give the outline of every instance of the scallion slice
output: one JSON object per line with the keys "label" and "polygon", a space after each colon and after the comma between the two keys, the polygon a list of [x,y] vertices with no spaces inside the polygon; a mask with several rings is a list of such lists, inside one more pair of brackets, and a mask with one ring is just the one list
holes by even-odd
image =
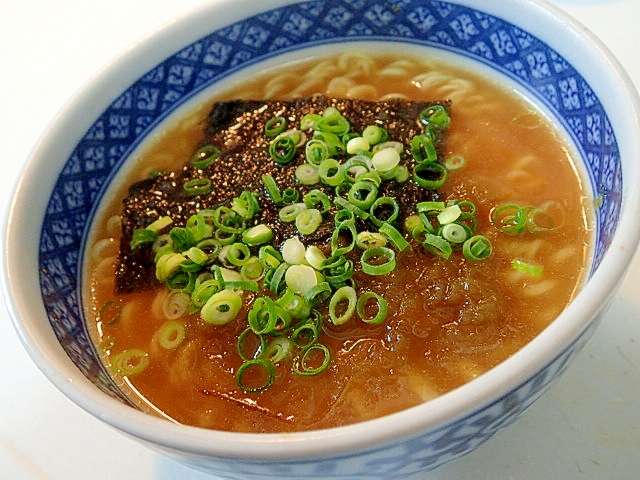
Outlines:
{"label": "scallion slice", "polygon": [[211,179],[207,178],[196,178],[185,182],[183,185],[183,189],[187,195],[192,196],[202,195],[210,192],[212,187],[212,183]]}
{"label": "scallion slice", "polygon": [[482,235],[476,235],[464,241],[463,248],[463,253],[466,258],[472,261],[479,261],[489,258],[492,252],[492,245],[489,239]]}
{"label": "scallion slice", "polygon": [[413,170],[413,178],[416,183],[424,188],[434,190],[440,188],[446,181],[448,175],[445,167],[436,162],[424,161],[416,165]]}
{"label": "scallion slice", "polygon": [[[332,323],[337,326],[344,325],[351,317],[356,310],[357,296],[354,288],[350,286],[344,286],[337,289],[332,296],[329,303],[329,317]],[[342,309],[342,313],[338,312]]]}
{"label": "scallion slice", "polygon": [[300,234],[305,235],[309,235],[316,231],[322,222],[322,215],[320,211],[314,208],[306,209],[302,211],[297,215],[295,219],[295,223],[296,227]]}
{"label": "scallion slice", "polygon": [[232,290],[221,290],[210,297],[201,309],[200,314],[204,322],[214,325],[224,325],[234,320],[238,314],[242,307],[242,297],[236,292]]}
{"label": "scallion slice", "polygon": [[[356,308],[357,313],[363,322],[375,325],[381,324],[386,318],[388,307],[387,301],[380,295],[374,292],[370,291],[360,295],[357,301]],[[372,316],[368,311],[371,309],[370,304],[372,300],[375,302],[375,312]]]}
{"label": "scallion slice", "polygon": [[[294,358],[293,369],[296,374],[306,376],[312,376],[317,375],[327,370],[330,363],[331,357],[329,349],[325,346],[317,343],[313,343]],[[320,360],[318,361],[312,357],[320,355]],[[311,363],[318,363],[318,365],[314,367]]]}
{"label": "scallion slice", "polygon": [[261,176],[262,181],[266,188],[268,193],[276,205],[281,203],[282,199],[280,191],[277,184],[271,175],[266,174]]}
{"label": "scallion slice", "polygon": [[110,359],[113,370],[118,374],[126,376],[133,376],[141,373],[149,366],[149,357],[148,353],[141,349],[135,348],[131,348],[114,355]]}
{"label": "scallion slice", "polygon": [[270,142],[269,147],[269,153],[272,159],[277,163],[281,165],[287,165],[292,161],[296,153],[296,144],[292,136],[280,135]]}
{"label": "scallion slice", "polygon": [[159,345],[166,350],[174,350],[184,341],[186,334],[185,324],[183,322],[176,320],[167,320],[156,332],[155,337]]}
{"label": "scallion slice", "polygon": [[386,247],[374,247],[363,251],[360,261],[363,272],[369,275],[374,275],[374,276],[387,274],[394,270],[396,266],[395,252],[391,249]]}
{"label": "scallion slice", "polygon": [[512,268],[517,271],[533,277],[541,277],[544,272],[544,266],[542,265],[536,264],[516,258],[511,261]]}
{"label": "scallion slice", "polygon": [[265,135],[269,137],[274,137],[278,135],[283,132],[286,128],[287,122],[285,118],[281,116],[276,116],[278,117],[273,117],[267,120],[265,124]]}
{"label": "scallion slice", "polygon": [[273,384],[275,377],[275,366],[267,359],[257,358],[255,359],[245,360],[238,369],[235,376],[237,385],[244,393],[257,393],[265,390]]}
{"label": "scallion slice", "polygon": [[314,185],[320,182],[320,178],[317,167],[309,163],[305,163],[298,166],[295,171],[295,176],[298,181],[303,185]]}
{"label": "scallion slice", "polygon": [[196,150],[193,155],[190,162],[192,166],[198,169],[203,169],[211,165],[221,154],[220,150],[216,145],[209,144],[201,147]]}

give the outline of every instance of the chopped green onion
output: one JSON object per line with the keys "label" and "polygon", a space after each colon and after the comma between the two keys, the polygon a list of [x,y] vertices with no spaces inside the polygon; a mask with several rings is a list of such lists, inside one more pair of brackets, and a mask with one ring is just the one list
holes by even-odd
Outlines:
{"label": "chopped green onion", "polygon": [[543,275],[544,271],[544,267],[541,265],[531,263],[523,260],[517,259],[513,259],[511,262],[512,268],[517,271],[525,274],[530,276],[539,277]]}
{"label": "chopped green onion", "polygon": [[[235,376],[238,387],[245,393],[257,393],[267,389],[273,384],[275,377],[275,366],[267,359],[258,358],[245,361],[238,369]],[[258,377],[257,379],[251,378],[251,382],[247,381],[247,376]]]}
{"label": "chopped green onion", "polygon": [[441,105],[433,105],[423,110],[419,115],[419,121],[424,125],[428,127],[433,127],[437,129],[443,129],[450,125],[451,119],[445,107]]}
{"label": "chopped green onion", "polygon": [[506,233],[513,234],[521,234],[526,228],[528,213],[526,209],[516,204],[505,204],[494,209],[491,214],[491,221],[498,229]]}
{"label": "chopped green onion", "polygon": [[338,161],[332,158],[328,158],[323,160],[318,167],[318,173],[322,182],[328,185],[332,186],[336,186],[344,181],[345,175],[341,165]]}
{"label": "chopped green onion", "polygon": [[[361,295],[358,299],[356,306],[357,313],[363,322],[375,325],[381,324],[386,318],[388,307],[387,301],[377,293],[369,291]],[[371,300],[375,300],[375,315],[368,314],[368,310],[370,309],[369,304]]]}
{"label": "chopped green onion", "polygon": [[267,348],[267,342],[265,336],[255,334],[251,328],[249,327],[242,331],[238,337],[236,345],[236,349],[240,357],[243,361],[250,360],[259,357]]}
{"label": "chopped green onion", "polygon": [[305,163],[298,166],[295,171],[295,177],[301,184],[306,185],[312,185],[316,184],[320,182],[320,178],[317,167],[309,163]]}
{"label": "chopped green onion", "polygon": [[272,199],[275,204],[281,204],[282,200],[281,194],[277,184],[271,175],[262,175],[261,177],[262,181],[266,188],[268,193]]}
{"label": "chopped green onion", "polygon": [[287,165],[292,161],[296,153],[296,144],[293,138],[285,135],[282,135],[270,142],[269,149],[269,153],[272,159],[277,163],[281,165]]}
{"label": "chopped green onion", "polygon": [[128,376],[133,376],[142,373],[149,365],[149,354],[143,350],[136,348],[132,348],[123,351],[111,357],[111,365],[117,374]]}
{"label": "chopped green onion", "polygon": [[[349,182],[353,183],[357,180],[359,176],[371,172],[371,163],[369,158],[365,156],[360,154],[352,157],[345,161],[343,165],[343,169],[345,173],[345,179]],[[378,183],[376,183],[376,187],[380,186],[378,181]]]}
{"label": "chopped green onion", "polygon": [[237,242],[230,245],[229,246],[226,252],[226,260],[232,265],[239,267],[243,265],[248,261],[251,256],[250,248],[245,244],[241,242]]}
{"label": "chopped green onion", "polygon": [[322,272],[326,281],[335,288],[339,288],[347,283],[352,277],[354,273],[354,266],[352,261],[347,259],[343,256],[339,256],[340,262],[331,267],[323,267]]}
{"label": "chopped green onion", "polygon": [[325,255],[321,249],[314,245],[311,245],[306,248],[305,253],[305,259],[308,264],[317,270],[320,270],[322,264],[326,259]]}
{"label": "chopped green onion", "polygon": [[463,253],[466,258],[472,261],[478,261],[488,259],[492,252],[492,246],[490,240],[486,237],[482,235],[475,235],[464,242],[463,247]]}
{"label": "chopped green onion", "polygon": [[204,265],[209,259],[209,256],[199,248],[194,246],[188,249],[184,254],[186,257],[194,263],[200,266]]}
{"label": "chopped green onion", "polygon": [[379,232],[391,241],[395,248],[402,252],[409,247],[409,243],[394,226],[384,221],[379,228]]}
{"label": "chopped green onion", "polygon": [[213,217],[213,223],[218,230],[229,233],[241,234],[245,229],[245,220],[235,211],[225,206],[219,206],[214,210]]}
{"label": "chopped green onion", "polygon": [[327,146],[324,141],[316,138],[313,138],[306,143],[305,148],[305,153],[306,161],[311,165],[317,167],[325,160],[329,157],[329,151]]}
{"label": "chopped green onion", "polygon": [[294,329],[291,335],[291,340],[297,347],[304,348],[316,343],[320,335],[320,331],[318,325],[311,321],[306,321]]}
{"label": "chopped green onion", "polygon": [[462,155],[457,154],[447,157],[444,161],[444,165],[447,170],[452,171],[458,170],[463,168],[466,164],[466,159]]}
{"label": "chopped green onion", "polygon": [[200,147],[196,150],[192,157],[190,162],[192,166],[198,169],[203,169],[211,165],[221,154],[221,150],[216,146],[211,144]]}
{"label": "chopped green onion", "polygon": [[225,281],[225,288],[227,289],[239,291],[248,291],[256,293],[259,291],[259,286],[257,281],[249,280],[237,279],[239,280],[231,280]]}
{"label": "chopped green onion", "polygon": [[292,357],[294,346],[292,341],[285,337],[276,337],[270,342],[265,351],[264,356],[270,363],[274,365],[287,358]]}
{"label": "chopped green onion", "polygon": [[384,142],[388,139],[388,133],[386,129],[377,125],[370,125],[365,127],[362,133],[362,137],[367,140],[370,145],[375,145]]}
{"label": "chopped green onion", "polygon": [[352,155],[357,154],[362,151],[368,151],[370,147],[369,143],[366,139],[362,137],[356,136],[347,141],[346,148],[347,153]]}
{"label": "chopped green onion", "polygon": [[264,268],[261,262],[258,257],[254,256],[250,257],[245,264],[240,267],[240,272],[242,279],[247,280],[256,281],[261,279],[264,275]]}
{"label": "chopped green onion", "polygon": [[261,263],[265,269],[269,269],[278,267],[283,260],[281,253],[276,250],[272,245],[265,245],[260,248],[258,252],[258,257]]}
{"label": "chopped green onion", "polygon": [[286,272],[291,265],[287,262],[283,262],[275,268],[271,277],[269,280],[269,290],[276,295],[280,294],[286,285],[285,280],[285,276]]}
{"label": "chopped green onion", "polygon": [[223,290],[210,297],[202,308],[200,312],[201,317],[206,323],[214,325],[224,325],[235,319],[242,307],[242,299],[239,293],[232,290]]}
{"label": "chopped green onion", "polygon": [[455,222],[460,216],[462,212],[460,208],[456,203],[452,205],[448,206],[441,211],[437,216],[438,222],[442,225],[446,225]]}
{"label": "chopped green onion", "polygon": [[[293,369],[298,375],[309,376],[317,375],[327,370],[331,358],[329,349],[325,346],[317,343],[314,343],[306,348],[298,355],[294,358]],[[312,359],[311,356],[321,354],[321,360],[318,366],[314,367],[311,366]]]}
{"label": "chopped green onion", "polygon": [[[351,317],[356,310],[357,296],[354,288],[350,286],[344,286],[337,289],[332,296],[329,303],[329,318],[333,324],[339,326],[345,324]],[[341,314],[338,311],[338,307],[345,303],[346,301],[346,306]]]}
{"label": "chopped green onion", "polygon": [[315,124],[323,117],[321,115],[313,113],[309,114],[307,114],[303,116],[300,122],[300,129],[302,130],[306,130],[314,128]]}
{"label": "chopped green onion", "polygon": [[281,249],[282,257],[285,263],[294,264],[304,264],[305,258],[306,249],[303,243],[299,239],[298,237],[290,237],[282,243]]}
{"label": "chopped green onion", "polygon": [[309,235],[316,231],[322,222],[322,215],[320,211],[314,208],[306,209],[302,211],[297,215],[295,219],[295,223],[296,227],[300,234],[305,235]]}
{"label": "chopped green onion", "polygon": [[162,306],[163,315],[168,319],[172,320],[177,319],[185,315],[188,311],[192,304],[190,295],[185,292],[179,291],[171,291],[164,299]]}
{"label": "chopped green onion", "polygon": [[426,233],[423,241],[422,242],[423,247],[435,255],[441,257],[445,259],[449,259],[453,252],[451,245],[447,240],[439,236],[430,233]]}
{"label": "chopped green onion", "polygon": [[417,163],[435,163],[437,159],[437,153],[432,135],[425,133],[413,137],[411,143],[411,152]]}
{"label": "chopped green onion", "polygon": [[347,198],[350,203],[364,210],[369,209],[378,196],[378,188],[374,183],[366,181],[356,181],[351,187],[347,195]]}
{"label": "chopped green onion", "polygon": [[258,224],[242,232],[242,238],[243,242],[250,246],[262,245],[272,240],[274,233],[272,229],[268,226],[264,224]]}
{"label": "chopped green onion", "polygon": [[447,176],[447,169],[438,163],[425,161],[417,164],[414,168],[413,173],[413,178],[416,183],[426,189],[438,189],[446,182]]}
{"label": "chopped green onion", "polygon": [[164,216],[159,218],[146,227],[145,229],[153,232],[158,233],[173,223],[173,219],[169,216]]}
{"label": "chopped green onion", "polygon": [[300,196],[299,192],[294,188],[290,187],[283,189],[281,196],[282,194],[282,201],[286,204],[291,204],[297,202]]}
{"label": "chopped green onion", "polygon": [[318,278],[316,274],[316,270],[314,268],[307,265],[292,265],[286,270],[285,277],[285,282],[288,288],[292,290],[293,292],[304,296],[308,290],[318,284]]}
{"label": "chopped green onion", "polygon": [[176,320],[167,320],[156,332],[155,337],[161,347],[167,350],[175,350],[184,340],[186,335],[184,323]]}
{"label": "chopped green onion", "polygon": [[331,295],[331,285],[327,281],[323,282],[317,283],[308,289],[304,293],[304,298],[307,303],[312,307],[316,306],[322,303],[328,299]]}
{"label": "chopped green onion", "polygon": [[406,216],[404,223],[404,228],[405,232],[411,232],[417,227],[422,225],[422,220],[420,216],[418,215],[411,215],[407,217]]}
{"label": "chopped green onion", "polygon": [[347,119],[336,109],[329,107],[324,111],[322,118],[315,122],[313,129],[322,132],[328,132],[337,135],[343,135],[350,131],[350,125]]}
{"label": "chopped green onion", "polygon": [[468,237],[467,229],[463,226],[457,223],[449,223],[442,228],[442,237],[449,242],[455,244],[461,244],[465,242]]}
{"label": "chopped green onion", "polygon": [[282,208],[278,213],[280,220],[286,223],[294,222],[296,218],[302,211],[308,209],[304,203],[296,203],[294,204],[288,205]]}
{"label": "chopped green onion", "polygon": [[400,156],[398,152],[392,147],[388,147],[380,150],[376,152],[373,156],[371,160],[372,166],[379,172],[390,172],[398,166],[400,162]]}
{"label": "chopped green onion", "polygon": [[351,211],[355,215],[364,220],[368,219],[370,217],[370,213],[358,207],[345,199],[340,197],[334,198],[334,203],[344,209]]}
{"label": "chopped green onion", "polygon": [[355,226],[352,222],[343,222],[338,224],[332,233],[331,242],[331,251],[333,256],[341,256],[351,251],[355,247],[357,234]]}
{"label": "chopped green onion", "polygon": [[210,192],[212,187],[212,183],[211,179],[207,178],[197,178],[185,182],[183,185],[183,189],[187,195],[192,196],[202,195]]}
{"label": "chopped green onion", "polygon": [[330,208],[331,202],[328,196],[323,192],[317,189],[313,189],[303,196],[303,201],[307,208],[311,209],[314,208],[318,209],[322,213],[326,213]]}
{"label": "chopped green onion", "polygon": [[121,317],[122,313],[122,306],[115,301],[111,300],[104,303],[101,307],[99,311],[98,317],[97,321],[104,325],[111,325],[117,323]]}
{"label": "chopped green onion", "polygon": [[386,222],[391,223],[396,220],[400,212],[399,206],[396,200],[391,197],[379,197],[374,201],[369,210],[370,216],[370,220],[378,227]]}
{"label": "chopped green onion", "polygon": [[439,212],[443,210],[446,206],[445,202],[437,201],[427,201],[416,204],[416,210],[421,213],[434,211]]}
{"label": "chopped green onion", "polygon": [[[243,218],[247,220],[252,218],[260,209],[257,199],[257,194],[248,190],[244,190],[239,197],[232,198],[231,208]],[[212,210],[212,219],[214,213]]]}
{"label": "chopped green onion", "polygon": [[374,276],[387,274],[394,270],[396,266],[395,253],[392,249],[385,247],[374,247],[363,251],[360,261],[363,272],[369,275],[374,275]]}
{"label": "chopped green onion", "polygon": [[186,257],[180,253],[168,252],[157,259],[155,272],[157,280],[164,282],[174,273],[179,269],[182,263],[186,261]]}
{"label": "chopped green onion", "polygon": [[278,117],[273,117],[266,121],[265,126],[265,134],[269,137],[274,137],[278,135],[283,132],[286,128],[287,122],[285,118],[281,116],[276,116]]}
{"label": "chopped green onion", "polygon": [[376,247],[382,247],[386,246],[386,241],[385,236],[379,233],[364,231],[358,233],[356,237],[356,245],[360,248],[364,250],[365,249]]}
{"label": "chopped green onion", "polygon": [[407,182],[410,177],[409,171],[407,166],[405,165],[400,165],[395,169],[395,173],[394,178],[397,183],[402,183]]}
{"label": "chopped green onion", "polygon": [[527,225],[528,231],[532,233],[554,230],[563,224],[564,222],[565,211],[559,203],[555,201],[548,201],[539,207],[533,208],[529,210]]}
{"label": "chopped green onion", "polygon": [[191,300],[194,306],[199,308],[203,307],[212,296],[222,290],[223,286],[221,282],[217,279],[212,278],[202,282],[194,287],[194,289],[191,294]]}

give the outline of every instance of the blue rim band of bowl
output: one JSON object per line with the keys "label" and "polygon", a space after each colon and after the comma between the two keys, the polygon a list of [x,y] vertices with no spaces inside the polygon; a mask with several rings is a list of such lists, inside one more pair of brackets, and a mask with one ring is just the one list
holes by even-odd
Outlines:
{"label": "blue rim band of bowl", "polygon": [[589,86],[570,64],[541,40],[505,21],[470,8],[445,2],[404,0],[392,3],[357,0],[336,0],[329,2],[303,2],[271,10],[215,31],[188,45],[156,66],[129,87],[99,116],[80,141],[67,161],[50,197],[40,236],[40,282],[43,301],[56,335],[64,349],[85,376],[108,394],[124,402],[128,401],[115,385],[100,363],[85,328],[82,312],[81,285],[82,260],[86,228],[111,180],[131,152],[155,126],[191,98],[232,73],[281,54],[324,44],[348,41],[393,41],[435,47],[475,60],[514,80],[551,111],[571,138],[582,156],[589,162],[589,179],[593,193],[602,198],[602,206],[596,211],[596,244],[591,272],[595,271],[608,247],[620,214],[622,186],[620,156],[607,114]]}

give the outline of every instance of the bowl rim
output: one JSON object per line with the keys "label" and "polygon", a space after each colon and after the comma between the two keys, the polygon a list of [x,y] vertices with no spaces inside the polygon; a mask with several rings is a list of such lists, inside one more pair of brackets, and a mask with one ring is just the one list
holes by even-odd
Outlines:
{"label": "bowl rim", "polygon": [[[68,103],[54,119],[34,148],[15,187],[12,201],[3,225],[4,251],[2,257],[4,298],[18,336],[37,366],[58,389],[83,409],[120,430],[158,446],[203,455],[238,459],[277,460],[282,458],[285,445],[287,458],[316,458],[324,456],[350,456],[354,450],[375,450],[444,426],[496,401],[551,361],[589,327],[585,320],[603,312],[621,281],[640,238],[640,228],[635,221],[640,215],[640,193],[628,187],[640,180],[640,146],[622,140],[640,132],[640,100],[631,80],[607,47],[583,26],[563,11],[544,0],[512,0],[509,12],[500,11],[500,3],[487,3],[480,0],[450,0],[456,3],[483,11],[515,24],[525,13],[529,20],[526,31],[540,38],[545,38],[545,26],[553,25],[567,30],[562,33],[566,45],[550,44],[583,74],[598,65],[609,73],[600,83],[616,87],[615,106],[628,113],[622,121],[612,118],[616,132],[631,132],[618,138],[622,157],[631,159],[625,164],[625,199],[622,203],[619,227],[600,266],[578,297],[549,327],[509,359],[475,380],[424,404],[373,420],[335,428],[294,433],[256,434],[216,431],[174,424],[128,407],[102,393],[75,367],[58,343],[49,325],[43,306],[29,297],[29,286],[38,285],[38,259],[18,258],[14,253],[36,245],[39,239],[25,238],[24,232],[33,231],[32,224],[41,225],[48,195],[38,199],[37,192],[51,192],[55,178],[50,168],[42,170],[43,158],[61,156],[65,162],[72,148],[87,129],[73,121],[79,114],[93,120],[122,92],[122,72],[127,71],[126,79],[135,80],[169,56],[207,33],[251,15],[301,1],[274,0],[267,5],[251,2],[238,3],[233,0],[221,0],[215,3],[204,4],[143,38],[97,73]],[[69,138],[61,143],[57,137],[63,128]]]}

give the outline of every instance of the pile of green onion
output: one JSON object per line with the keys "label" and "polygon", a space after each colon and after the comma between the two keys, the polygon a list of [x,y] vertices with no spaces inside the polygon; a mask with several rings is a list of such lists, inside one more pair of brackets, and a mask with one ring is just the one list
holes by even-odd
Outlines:
{"label": "pile of green onion", "polygon": [[[487,238],[476,233],[475,205],[469,201],[421,202],[399,228],[400,208],[395,198],[378,195],[384,181],[404,182],[412,180],[426,189],[439,189],[447,179],[447,168],[438,162],[435,144],[436,133],[449,125],[450,119],[444,107],[436,105],[419,114],[425,131],[411,139],[410,150],[415,166],[411,173],[405,164],[405,144],[388,138],[386,128],[372,124],[360,132],[352,132],[348,120],[335,108],[329,107],[321,114],[310,114],[303,117],[298,128],[288,128],[286,118],[275,117],[267,121],[264,134],[269,138],[269,152],[274,161],[282,165],[290,164],[299,152],[304,152],[305,161],[295,169],[296,185],[280,186],[270,174],[262,176],[266,197],[259,192],[245,191],[225,205],[202,210],[190,217],[184,226],[174,226],[171,217],[161,217],[145,228],[134,230],[130,245],[132,250],[149,245],[154,253],[156,278],[170,289],[176,314],[198,313],[205,323],[223,326],[243,314],[248,324],[237,340],[237,350],[243,362],[236,373],[237,385],[245,392],[262,392],[275,381],[276,365],[284,359],[291,359],[294,372],[300,375],[316,375],[326,370],[330,363],[330,350],[319,341],[324,321],[337,325],[345,324],[355,317],[368,324],[381,324],[387,316],[387,301],[373,290],[358,294],[353,276],[356,269],[373,276],[390,274],[396,267],[396,254],[410,247],[410,239],[421,245],[427,251],[447,259],[457,250],[472,262],[486,259],[491,253],[491,244]],[[274,233],[270,226],[257,222],[262,203],[268,201],[280,206],[279,221],[294,224],[299,234],[288,239],[277,250],[272,243]],[[324,222],[331,222],[333,229],[329,245],[324,249],[304,242],[304,237],[314,233]],[[174,330],[164,332],[170,348],[175,348],[185,334]],[[190,195],[204,194],[209,181],[188,184]]]}

